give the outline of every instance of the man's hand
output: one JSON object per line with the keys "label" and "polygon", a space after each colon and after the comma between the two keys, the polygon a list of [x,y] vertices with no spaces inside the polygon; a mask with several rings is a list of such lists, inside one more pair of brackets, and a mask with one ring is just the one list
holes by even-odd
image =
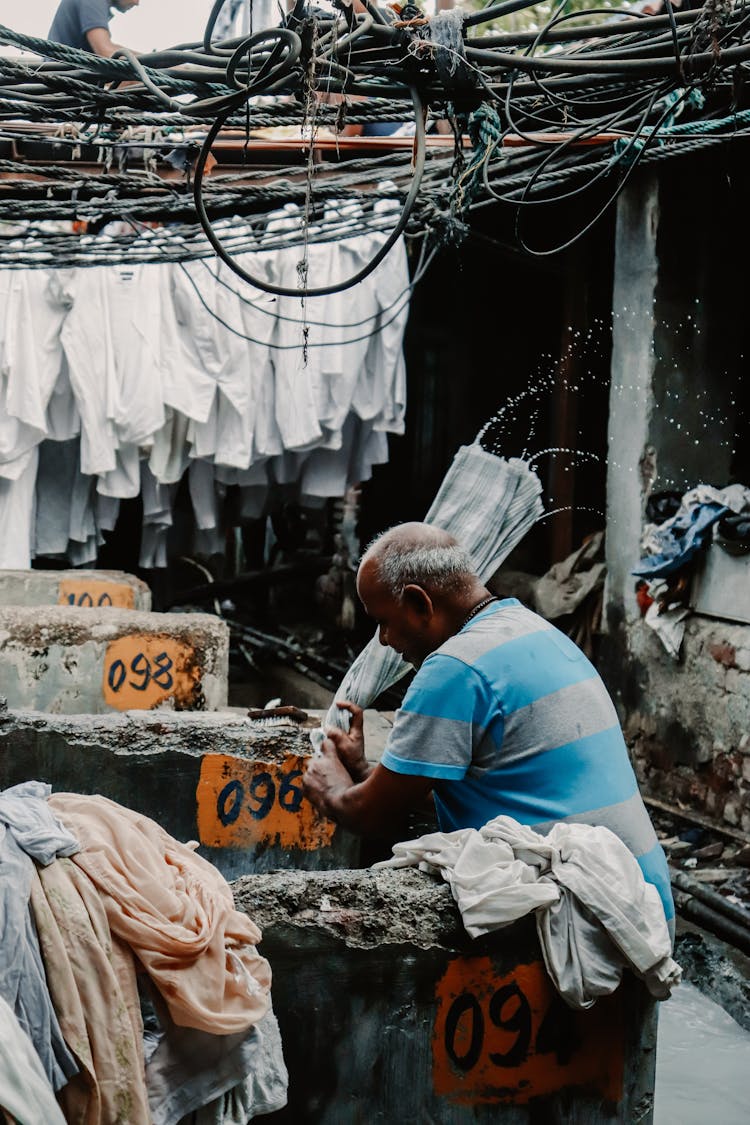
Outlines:
{"label": "man's hand", "polygon": [[335,704],[342,710],[348,711],[351,716],[350,728],[348,733],[339,728],[330,727],[326,730],[327,740],[332,743],[339,758],[354,782],[361,782],[368,777],[372,769],[365,758],[365,746],[363,725],[364,721],[364,710],[357,705],[347,701],[342,701]]}
{"label": "man's hand", "polygon": [[323,815],[334,818],[334,807],[343,793],[353,785],[354,781],[340,759],[333,741],[327,737],[322,743],[320,753],[309,759],[302,781],[303,793]]}
{"label": "man's hand", "polygon": [[319,811],[357,835],[391,837],[403,827],[408,812],[423,805],[433,785],[433,779],[419,776],[399,775],[379,765],[375,766],[363,782],[355,783],[338,756],[332,740],[327,738],[323,742],[320,754],[310,758],[302,782],[304,794]]}

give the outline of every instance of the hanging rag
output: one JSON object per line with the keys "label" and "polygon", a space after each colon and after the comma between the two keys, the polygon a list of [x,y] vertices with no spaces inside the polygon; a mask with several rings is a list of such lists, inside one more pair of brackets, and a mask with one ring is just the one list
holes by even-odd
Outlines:
{"label": "hanging rag", "polygon": [[626,967],[643,980],[653,996],[665,1000],[681,979],[681,968],[672,958],[672,941],[657,888],[646,882],[637,861],[625,844],[607,828],[576,823],[557,823],[545,837],[507,816],[498,816],[480,828],[434,833],[394,845],[392,858],[376,863],[373,868],[416,866],[422,871],[439,874],[448,882],[469,936],[477,937],[508,925],[531,912],[535,913],[537,931],[547,971],[561,996],[571,1008],[588,1008],[600,997],[616,991]]}
{"label": "hanging rag", "polygon": [[[477,442],[459,448],[425,518],[425,522],[441,528],[453,535],[467,550],[481,579],[487,581],[542,513],[541,483],[527,463],[517,458],[504,459],[486,450]],[[311,731],[310,737],[314,747],[320,747],[326,725],[349,730],[350,714],[336,707],[336,701],[349,700],[365,708],[384,691],[400,680],[412,668],[395,651],[381,645],[377,633],[355,659],[338,688],[321,728]]]}
{"label": "hanging rag", "polygon": [[581,546],[563,560],[553,565],[534,585],[534,607],[540,615],[551,621],[573,613],[585,600],[588,596],[603,589],[606,567],[604,559],[604,531],[598,531],[587,538]]}

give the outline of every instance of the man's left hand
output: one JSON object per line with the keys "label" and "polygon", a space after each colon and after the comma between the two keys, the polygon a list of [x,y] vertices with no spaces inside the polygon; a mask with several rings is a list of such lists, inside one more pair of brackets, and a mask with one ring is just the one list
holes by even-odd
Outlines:
{"label": "man's left hand", "polygon": [[329,737],[323,740],[319,754],[309,759],[302,781],[303,793],[319,811],[327,816],[331,816],[331,802],[352,786],[354,781],[338,756],[335,745]]}

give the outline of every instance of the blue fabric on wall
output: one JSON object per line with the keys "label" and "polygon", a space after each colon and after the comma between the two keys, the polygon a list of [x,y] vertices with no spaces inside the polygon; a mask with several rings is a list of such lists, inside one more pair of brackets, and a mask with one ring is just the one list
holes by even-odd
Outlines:
{"label": "blue fabric on wall", "polygon": [[705,504],[699,504],[683,513],[679,513],[654,531],[653,538],[661,548],[660,552],[644,556],[631,573],[636,576],[645,578],[666,576],[680,569],[699,551],[709,544],[712,538],[714,524],[731,509],[718,503],[710,502]]}

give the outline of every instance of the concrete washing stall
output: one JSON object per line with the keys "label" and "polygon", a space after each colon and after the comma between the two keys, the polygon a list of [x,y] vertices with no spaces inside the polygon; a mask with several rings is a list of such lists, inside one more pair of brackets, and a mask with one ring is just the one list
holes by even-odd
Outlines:
{"label": "concrete washing stall", "polygon": [[0,710],[0,789],[31,778],[50,782],[55,790],[102,794],[154,818],[179,840],[200,840],[200,849],[233,883],[236,902],[263,930],[261,949],[272,965],[274,1007],[280,1023],[290,1081],[289,1107],[266,1119],[285,1125],[399,1125],[403,1122],[452,1125],[468,1122],[506,1122],[510,1125],[636,1123],[653,1121],[656,1009],[641,984],[627,975],[619,991],[586,1012],[572,1012],[558,998],[546,974],[531,918],[481,941],[468,939],[446,883],[414,870],[371,870],[358,840],[320,817],[299,792],[298,780],[310,747],[306,727],[264,727],[235,712],[205,713],[164,711],[101,715],[59,715]]}
{"label": "concrete washing stall", "polygon": [[267,726],[251,721],[240,711],[198,712],[164,710],[101,715],[57,715],[6,708],[0,711],[0,789],[30,779],[46,781],[57,791],[98,793],[153,818],[178,840],[199,840],[202,853],[228,878],[255,871],[271,871],[281,868],[324,869],[357,867],[360,863],[360,841],[321,816],[302,795],[300,780],[311,746],[307,726]]}
{"label": "concrete washing stall", "polygon": [[57,606],[0,606],[0,691],[11,707],[58,713],[99,713],[132,709],[148,710],[165,703],[178,709],[213,710],[227,706],[229,629],[226,622],[210,614],[165,614],[113,608]]}
{"label": "concrete washing stall", "polygon": [[[264,931],[260,949],[273,966],[273,998],[290,1076],[289,1105],[265,1120],[283,1125],[461,1125],[465,1122],[502,1122],[511,1125],[633,1125],[652,1122],[655,1072],[656,1007],[641,984],[628,975],[617,992],[585,1012],[573,1012],[560,1000],[547,975],[531,918],[476,942],[467,937],[447,884],[415,870],[371,870],[372,850],[318,814],[302,795],[300,780],[311,749],[308,730],[318,719],[269,727],[226,707],[228,632],[225,622],[206,614],[151,614],[136,609],[91,608],[85,605],[0,608],[0,683],[10,705],[0,706],[0,789],[28,779],[47,781],[57,791],[101,794],[157,820],[175,839],[199,841],[200,850],[232,883],[236,902]],[[369,751],[375,753],[390,724],[376,713],[366,713]]]}
{"label": "concrete washing stall", "polygon": [[33,606],[66,605],[93,608],[109,607],[150,611],[152,606],[151,591],[147,584],[136,577],[122,571],[104,570],[6,570],[0,571],[0,606]]}
{"label": "concrete washing stall", "polygon": [[258,924],[264,934],[259,948],[273,968],[272,992],[290,1078],[288,1107],[264,1119],[275,1125],[423,1125],[460,1125],[471,1122],[511,1125],[649,1125],[653,1118],[657,1008],[641,983],[627,974],[617,992],[584,1011],[573,1011],[559,998],[547,975],[531,918],[489,936],[472,942],[466,935],[447,883],[416,870],[373,870],[316,872],[289,871],[245,876],[233,884],[236,905]]}

